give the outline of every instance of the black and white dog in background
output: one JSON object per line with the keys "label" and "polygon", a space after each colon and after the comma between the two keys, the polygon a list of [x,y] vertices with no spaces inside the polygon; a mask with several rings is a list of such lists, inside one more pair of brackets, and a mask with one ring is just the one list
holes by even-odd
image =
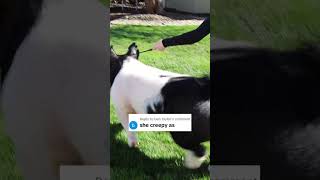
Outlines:
{"label": "black and white dog in background", "polygon": [[[108,65],[106,59],[108,55],[106,48],[108,40],[106,31],[107,23],[105,16],[109,9],[103,6],[99,0],[0,0],[0,57],[1,77],[4,82],[1,91],[2,104],[1,108],[3,116],[5,134],[11,138],[15,148],[16,165],[24,180],[59,180],[60,165],[106,165],[108,159],[107,150],[108,130],[106,125],[107,113],[107,102],[109,94],[105,87],[108,80],[106,75]],[[7,157],[0,157],[0,159],[7,159]]]}
{"label": "black and white dog in background", "polygon": [[138,60],[139,52],[135,43],[132,43],[128,49],[128,52],[124,55],[117,55],[111,49],[111,97],[116,109],[117,114],[128,136],[128,142],[130,147],[137,146],[137,139],[135,133],[128,131],[128,114],[147,114],[155,113],[159,114],[163,113],[168,114],[172,113],[177,114],[192,114],[192,132],[171,132],[174,141],[183,148],[187,150],[187,154],[185,160],[186,167],[191,168],[198,168],[205,159],[205,150],[201,143],[210,140],[210,82],[209,78],[197,78],[186,75],[179,74],[161,70],[144,64]]}
{"label": "black and white dog in background", "polygon": [[213,140],[211,165],[261,165],[261,178],[267,180],[277,179],[312,180],[320,180],[320,49],[312,46],[302,48],[288,51],[282,51],[250,47],[236,48],[225,48],[213,50],[214,68],[213,72],[214,84],[213,94],[214,102],[214,119],[212,124]]}

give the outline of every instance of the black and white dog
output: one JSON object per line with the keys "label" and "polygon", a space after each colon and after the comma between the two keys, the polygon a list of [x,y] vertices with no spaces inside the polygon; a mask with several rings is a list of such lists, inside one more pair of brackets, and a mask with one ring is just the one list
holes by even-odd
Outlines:
{"label": "black and white dog", "polygon": [[279,179],[296,179],[313,180],[320,179],[320,62],[320,50],[316,47],[309,46],[304,48],[288,51],[280,51],[257,48],[226,48],[213,50],[214,68],[213,72],[214,84],[213,94],[214,102],[214,119],[211,127],[214,139],[213,143],[211,164],[218,165],[261,165],[261,177],[266,180]]}
{"label": "black and white dog", "polygon": [[130,45],[127,54],[118,56],[111,49],[111,97],[116,109],[117,114],[123,126],[127,133],[129,146],[137,146],[137,140],[136,135],[132,132],[128,131],[128,114],[138,113],[139,114],[155,113],[159,114],[163,113],[167,114],[174,113],[174,114],[185,113],[192,114],[192,132],[171,132],[172,137],[177,144],[188,151],[186,156],[185,163],[186,167],[191,168],[199,168],[205,157],[205,150],[201,143],[210,140],[210,82],[209,78],[197,78],[186,75],[179,74],[161,70],[144,64],[138,60],[139,52],[135,43]]}
{"label": "black and white dog", "polygon": [[105,18],[108,8],[104,7],[99,0],[1,0],[0,5],[0,63],[2,80],[5,80],[1,93],[5,132],[14,143],[17,166],[24,180],[36,180],[40,179],[59,180],[59,169],[61,165],[107,165],[107,138],[108,130],[106,125],[107,113],[107,102],[109,94],[105,87],[108,80],[106,74],[108,53],[106,52],[107,36],[105,29],[107,22]]}

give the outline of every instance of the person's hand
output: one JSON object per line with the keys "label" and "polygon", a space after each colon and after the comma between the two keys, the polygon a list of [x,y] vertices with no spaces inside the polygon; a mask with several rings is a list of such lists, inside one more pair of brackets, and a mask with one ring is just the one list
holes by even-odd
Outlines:
{"label": "person's hand", "polygon": [[165,49],[164,45],[163,44],[161,39],[160,41],[159,41],[156,43],[155,44],[153,47],[153,50],[164,51]]}

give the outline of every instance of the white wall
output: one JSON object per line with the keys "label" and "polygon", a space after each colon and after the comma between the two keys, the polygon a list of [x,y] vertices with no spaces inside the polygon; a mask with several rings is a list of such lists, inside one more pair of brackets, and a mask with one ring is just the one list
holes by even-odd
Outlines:
{"label": "white wall", "polygon": [[210,0],[165,0],[165,4],[166,8],[170,8],[175,9],[181,11],[193,13],[210,13]]}

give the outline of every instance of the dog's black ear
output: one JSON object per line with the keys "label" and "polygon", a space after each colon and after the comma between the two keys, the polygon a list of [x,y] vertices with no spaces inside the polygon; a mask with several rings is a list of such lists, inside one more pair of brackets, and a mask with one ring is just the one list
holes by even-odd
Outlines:
{"label": "dog's black ear", "polygon": [[138,47],[135,42],[133,43],[129,46],[128,51],[126,55],[129,56],[133,57],[137,59],[139,58],[139,51]]}

